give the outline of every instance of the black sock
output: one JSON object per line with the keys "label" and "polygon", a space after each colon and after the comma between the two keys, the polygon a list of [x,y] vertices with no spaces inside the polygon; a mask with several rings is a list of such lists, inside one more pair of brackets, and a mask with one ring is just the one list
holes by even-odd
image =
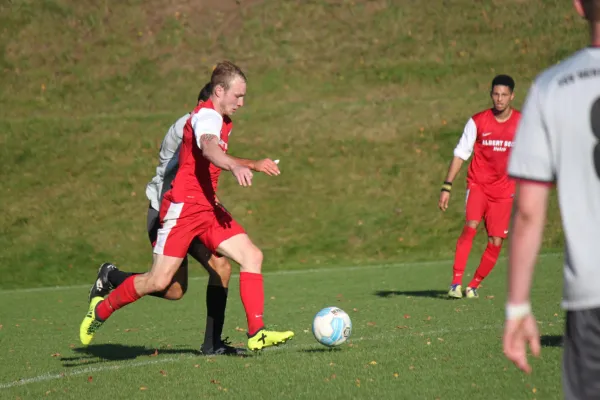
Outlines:
{"label": "black sock", "polygon": [[136,275],[140,273],[134,273],[121,271],[117,269],[112,269],[108,274],[108,279],[111,285],[115,288],[122,284],[128,277]]}
{"label": "black sock", "polygon": [[226,304],[227,303],[228,289],[220,286],[208,285],[206,295],[207,316],[204,343],[203,348],[211,349],[216,347],[220,342],[224,324]]}

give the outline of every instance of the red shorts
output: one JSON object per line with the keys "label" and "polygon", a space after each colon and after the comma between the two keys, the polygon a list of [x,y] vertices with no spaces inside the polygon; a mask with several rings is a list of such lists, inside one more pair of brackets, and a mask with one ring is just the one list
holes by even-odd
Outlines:
{"label": "red shorts", "polygon": [[508,234],[513,203],[513,199],[497,200],[489,198],[478,186],[472,186],[467,190],[466,201],[466,220],[479,222],[483,219],[489,236],[506,238]]}
{"label": "red shorts", "polygon": [[171,201],[171,197],[167,193],[163,198],[160,209],[160,215],[161,227],[158,231],[157,238],[153,253],[182,258],[185,257],[192,241],[196,236],[214,255],[219,245],[224,241],[236,235],[246,233],[243,229],[221,205],[214,208],[208,208],[202,205],[191,203],[176,203]]}

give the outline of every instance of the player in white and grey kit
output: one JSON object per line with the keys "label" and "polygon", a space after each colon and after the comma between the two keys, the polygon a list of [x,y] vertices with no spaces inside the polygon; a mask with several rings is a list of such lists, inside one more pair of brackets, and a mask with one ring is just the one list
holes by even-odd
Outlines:
{"label": "player in white and grey kit", "polygon": [[[226,257],[215,257],[200,240],[194,239],[188,250],[188,254],[197,260],[209,273],[209,280],[206,293],[207,317],[204,342],[200,350],[205,354],[242,354],[244,350],[230,346],[221,339],[228,291],[228,285],[231,274],[231,265]],[[162,142],[159,154],[159,163],[156,169],[156,176],[147,184],[146,193],[149,203],[147,218],[147,228],[150,241],[154,246],[160,226],[159,212],[162,196],[169,189],[178,169],[179,151],[183,135],[183,128],[191,113],[187,113],[177,120],[169,129]],[[90,291],[90,299],[98,296],[103,297],[118,286],[130,276],[137,274],[120,270],[111,263],[103,263],[99,269],[97,279]],[[154,296],[176,301],[184,295],[187,289],[188,275],[188,261],[185,257],[170,286],[163,292],[153,293]],[[209,82],[199,93],[198,102],[206,101],[210,96],[212,89]]]}
{"label": "player in white and grey kit", "polygon": [[598,250],[600,238],[600,0],[574,0],[576,10],[590,22],[591,45],[543,72],[535,80],[526,99],[508,167],[509,175],[519,180],[514,218],[510,243],[508,297],[503,345],[505,355],[519,368],[528,373],[532,370],[527,361],[527,342],[536,357],[540,352],[540,337],[530,304],[530,288],[537,254],[540,248],[545,219],[549,190],[556,183],[558,193],[565,240],[564,282],[562,306],[566,309],[566,327],[564,339],[563,374],[563,388],[566,399],[600,399],[600,254]]}

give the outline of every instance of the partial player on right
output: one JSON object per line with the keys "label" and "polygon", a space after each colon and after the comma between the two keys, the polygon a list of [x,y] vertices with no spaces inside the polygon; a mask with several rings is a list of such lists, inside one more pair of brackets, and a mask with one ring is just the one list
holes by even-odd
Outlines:
{"label": "partial player on right", "polygon": [[[517,197],[509,250],[507,298],[503,340],[504,353],[522,372],[531,373],[532,367],[528,361],[528,344],[533,356],[539,356],[542,348],[537,320],[532,312],[531,291],[538,253],[541,249],[550,193],[556,187],[565,242],[563,276],[564,280],[561,306],[566,312],[563,343],[562,380],[563,398],[567,400],[583,400],[600,399],[600,256],[598,252],[600,233],[600,0],[575,0],[574,5],[578,13],[588,21],[584,29],[590,34],[589,44],[539,74],[532,84],[523,107],[523,117],[516,134],[516,141],[507,172],[517,181]],[[544,364],[553,363],[548,358]]]}
{"label": "partial player on right", "polygon": [[447,210],[453,183],[463,163],[474,154],[467,173],[466,222],[457,243],[453,271],[453,277],[448,296],[454,298],[463,298],[462,280],[475,235],[480,222],[483,218],[488,236],[488,243],[474,276],[464,292],[468,298],[478,298],[478,288],[481,282],[493,269],[499,256],[503,242],[508,233],[515,188],[515,182],[509,178],[506,170],[513,139],[520,117],[520,112],[511,107],[511,103],[514,98],[514,81],[509,75],[498,75],[492,80],[490,94],[493,103],[493,107],[473,115],[468,121],[456,148],[441,190],[438,206],[443,211]]}

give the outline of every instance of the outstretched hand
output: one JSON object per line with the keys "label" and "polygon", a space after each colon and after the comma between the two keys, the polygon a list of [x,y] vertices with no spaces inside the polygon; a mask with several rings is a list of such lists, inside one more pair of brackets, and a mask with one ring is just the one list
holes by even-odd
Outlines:
{"label": "outstretched hand", "polygon": [[262,172],[270,176],[275,176],[280,174],[280,171],[277,164],[273,160],[266,158],[268,159],[263,159],[256,162],[254,168],[257,172]]}

